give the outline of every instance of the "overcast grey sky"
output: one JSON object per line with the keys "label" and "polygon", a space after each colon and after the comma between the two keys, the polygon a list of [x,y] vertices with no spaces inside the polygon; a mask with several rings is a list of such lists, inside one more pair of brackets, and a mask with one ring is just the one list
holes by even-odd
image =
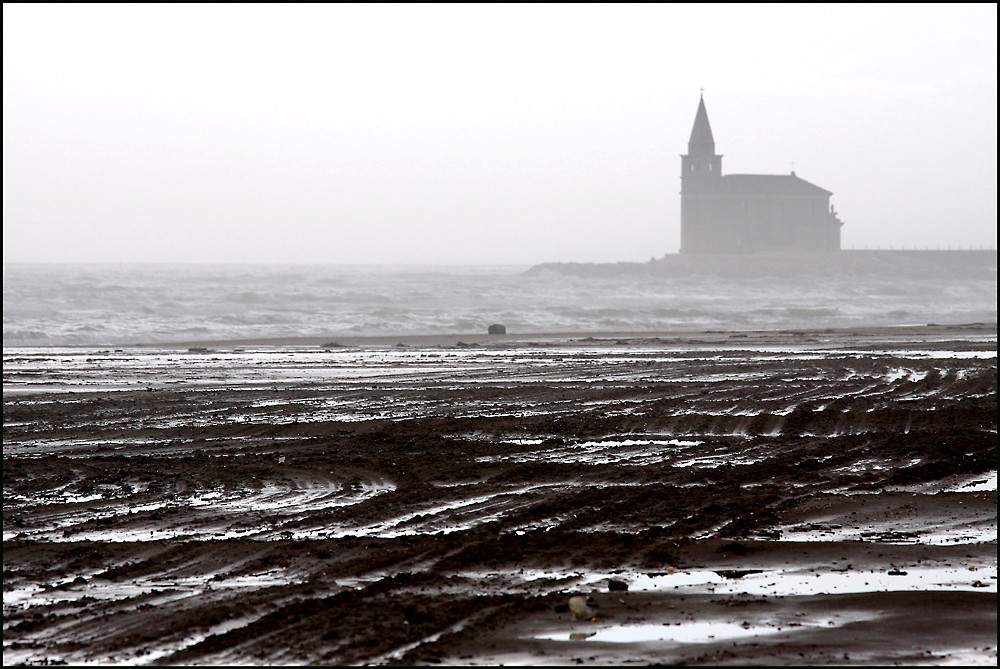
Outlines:
{"label": "overcast grey sky", "polygon": [[500,263],[644,261],[679,249],[679,171],[702,88],[725,173],[795,173],[829,191],[843,221],[843,247],[997,247],[997,6],[985,5],[710,6],[658,5],[402,5],[4,5],[4,261],[436,263]]}

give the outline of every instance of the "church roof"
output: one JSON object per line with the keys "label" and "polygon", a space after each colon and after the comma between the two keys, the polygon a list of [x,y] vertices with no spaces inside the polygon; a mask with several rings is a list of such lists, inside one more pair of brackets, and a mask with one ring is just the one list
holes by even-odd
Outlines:
{"label": "church roof", "polygon": [[700,153],[715,154],[715,144],[707,114],[703,98],[701,98],[698,107],[688,146],[688,153],[693,155]]}
{"label": "church roof", "polygon": [[793,173],[788,175],[771,175],[731,174],[721,177],[722,184],[719,192],[741,195],[830,195],[833,193],[802,179]]}

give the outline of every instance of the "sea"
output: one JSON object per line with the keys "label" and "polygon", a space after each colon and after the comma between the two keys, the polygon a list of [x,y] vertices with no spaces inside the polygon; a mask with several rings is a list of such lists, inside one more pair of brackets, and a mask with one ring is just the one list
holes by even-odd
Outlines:
{"label": "sea", "polygon": [[542,271],[524,266],[443,266],[56,264],[3,264],[3,347],[83,346],[120,346],[200,341],[306,337],[461,334],[484,334],[491,324],[503,324],[508,333],[673,332],[708,330],[768,330],[997,322],[997,286],[995,262],[991,272],[928,277],[872,272],[775,276],[691,271],[655,274],[631,271],[565,272],[555,265]]}

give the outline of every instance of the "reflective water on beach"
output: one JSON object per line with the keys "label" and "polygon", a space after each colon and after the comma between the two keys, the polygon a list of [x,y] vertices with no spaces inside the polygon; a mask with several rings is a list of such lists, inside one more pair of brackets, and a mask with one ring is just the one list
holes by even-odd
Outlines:
{"label": "reflective water on beach", "polygon": [[[5,661],[41,662],[54,658],[114,664],[179,658],[181,648],[223,665],[249,655],[213,655],[214,641],[245,633],[251,643],[276,607],[298,607],[300,600],[376,602],[388,588],[405,603],[481,596],[548,598],[520,634],[528,643],[611,652],[712,646],[838,631],[852,612],[838,598],[865,600],[874,612],[890,597],[905,618],[905,601],[915,596],[940,597],[954,607],[995,596],[995,327],[885,330],[516,337],[279,345],[216,344],[211,347],[9,347],[4,350],[5,610],[15,640],[5,640]],[[602,599],[598,623],[579,624],[551,609],[575,592]],[[61,652],[56,642],[106,638],[105,611],[118,622],[116,651]],[[171,610],[175,626],[151,643],[132,641],[130,624]],[[401,659],[416,643],[428,648],[449,622],[374,659]],[[184,624],[188,609],[205,612],[200,629]],[[687,601],[698,601],[714,613],[694,619]],[[660,609],[631,606],[634,600],[660,602]],[[352,622],[338,612],[336,628]]]}
{"label": "reflective water on beach", "polygon": [[685,590],[723,594],[740,594],[762,596],[790,596],[912,590],[953,590],[997,592],[997,567],[994,563],[977,568],[933,567],[909,566],[902,568],[887,567],[882,569],[848,569],[846,565],[823,570],[815,569],[759,570],[734,578],[709,570],[694,570],[678,571],[673,574],[652,576],[637,573],[631,579],[631,590],[644,591]]}
{"label": "reflective water on beach", "polygon": [[841,617],[835,618],[803,618],[792,621],[773,621],[755,624],[718,621],[681,621],[672,623],[601,626],[592,631],[583,629],[568,634],[564,632],[540,634],[534,638],[559,641],[568,640],[585,640],[596,643],[633,643],[656,642],[660,644],[682,644],[720,642],[728,640],[765,636],[793,630],[797,632],[807,631],[809,627],[826,627],[842,625],[862,619],[863,616]]}

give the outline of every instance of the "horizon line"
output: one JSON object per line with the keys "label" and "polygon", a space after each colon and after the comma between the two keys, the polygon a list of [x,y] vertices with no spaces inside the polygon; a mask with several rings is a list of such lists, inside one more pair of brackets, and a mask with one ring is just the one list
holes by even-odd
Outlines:
{"label": "horizon line", "polygon": [[[564,262],[599,264],[631,263],[642,264],[657,260],[655,255],[649,260],[607,260],[603,261],[551,260],[528,262],[399,262],[384,261],[364,262],[327,262],[323,261],[265,260],[151,260],[129,261],[105,260],[3,260],[3,265],[133,265],[193,265],[263,265],[284,266],[291,265],[310,266],[367,267],[521,267]],[[698,257],[732,256],[789,255],[805,255],[814,253],[831,254],[842,252],[965,252],[973,251],[986,252],[997,252],[997,247],[973,246],[950,247],[906,246],[872,247],[865,246],[844,248],[834,251],[810,252],[777,250],[743,253],[711,253],[683,254],[679,251],[667,252],[658,258],[665,258],[671,256]]]}

